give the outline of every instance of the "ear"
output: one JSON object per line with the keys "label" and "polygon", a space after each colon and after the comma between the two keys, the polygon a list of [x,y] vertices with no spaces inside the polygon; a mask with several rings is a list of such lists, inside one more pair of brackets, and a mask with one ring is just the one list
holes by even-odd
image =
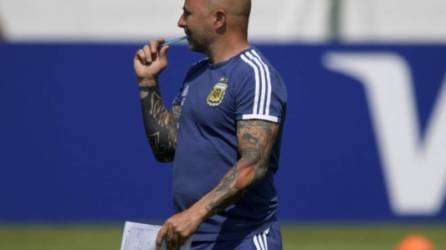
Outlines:
{"label": "ear", "polygon": [[219,9],[215,11],[214,18],[214,28],[219,29],[217,30],[224,28],[226,25],[227,20],[227,16],[226,12],[222,9]]}

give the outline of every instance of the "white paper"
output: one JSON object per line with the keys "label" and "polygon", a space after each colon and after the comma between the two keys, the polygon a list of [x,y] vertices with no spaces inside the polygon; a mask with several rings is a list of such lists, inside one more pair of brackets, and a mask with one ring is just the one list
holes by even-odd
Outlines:
{"label": "white paper", "polygon": [[[161,227],[157,225],[153,225],[130,222],[127,221],[125,224],[121,246],[121,250],[156,250],[156,238],[159,231]],[[191,239],[190,237],[180,249],[181,250],[190,250]],[[160,250],[167,250],[165,242]]]}

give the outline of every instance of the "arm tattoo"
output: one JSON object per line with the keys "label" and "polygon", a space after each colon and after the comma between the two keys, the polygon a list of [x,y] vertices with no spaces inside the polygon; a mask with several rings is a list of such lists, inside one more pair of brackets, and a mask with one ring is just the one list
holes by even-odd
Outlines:
{"label": "arm tattoo", "polygon": [[178,126],[178,122],[181,111],[180,106],[174,106],[171,113],[167,110],[162,100],[158,86],[147,87],[140,89],[148,94],[141,99],[145,131],[155,157],[158,161],[165,162],[173,161],[176,145],[176,135]]}
{"label": "arm tattoo", "polygon": [[245,191],[255,183],[264,177],[268,170],[268,164],[270,159],[272,147],[275,143],[279,128],[279,125],[271,122],[256,120],[249,120],[247,121],[238,121],[237,128],[238,147],[240,155],[240,158],[235,166],[231,168],[220,182],[217,187],[213,190],[205,197],[206,202],[206,209],[210,215],[217,213],[230,204],[235,202],[242,197]]}

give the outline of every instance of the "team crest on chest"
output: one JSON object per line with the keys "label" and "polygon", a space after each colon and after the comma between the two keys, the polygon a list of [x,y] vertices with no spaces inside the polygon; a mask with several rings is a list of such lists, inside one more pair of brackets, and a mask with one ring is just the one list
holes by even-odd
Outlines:
{"label": "team crest on chest", "polygon": [[207,104],[211,106],[217,106],[221,104],[224,98],[225,93],[228,86],[228,79],[224,77],[222,77],[219,81],[213,88],[211,92],[209,94],[207,98]]}

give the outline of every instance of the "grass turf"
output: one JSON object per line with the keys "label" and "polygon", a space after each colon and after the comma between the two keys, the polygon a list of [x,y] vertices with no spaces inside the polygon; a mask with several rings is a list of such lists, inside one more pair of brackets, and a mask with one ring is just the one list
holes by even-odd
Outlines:
{"label": "grass turf", "polygon": [[[446,250],[446,226],[408,226],[384,225],[378,226],[342,225],[318,226],[300,225],[298,226],[283,226],[283,231],[284,249],[291,250],[394,250],[398,242],[408,234],[422,234],[431,240],[436,247],[436,250]],[[122,226],[12,226],[2,225],[0,228],[0,250],[106,250],[119,249],[122,235]]]}

